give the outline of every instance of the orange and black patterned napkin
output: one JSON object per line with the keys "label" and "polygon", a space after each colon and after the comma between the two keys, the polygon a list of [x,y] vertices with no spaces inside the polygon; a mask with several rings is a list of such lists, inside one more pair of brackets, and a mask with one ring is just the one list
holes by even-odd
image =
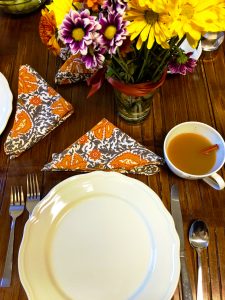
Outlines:
{"label": "orange and black patterned napkin", "polygon": [[101,170],[106,171],[115,171],[123,173],[127,173],[151,175],[159,171],[159,166],[165,162],[162,158],[143,146],[111,123],[107,119],[102,119],[100,122],[61,153],[59,154],[53,154],[52,161],[44,166],[43,170],[46,171],[54,170],[87,171]]}
{"label": "orange and black patterned napkin", "polygon": [[55,77],[55,83],[60,84],[58,85],[75,83],[82,81],[84,81],[88,78],[93,74],[93,70],[89,70],[85,68],[84,64],[81,60],[80,56],[76,54],[77,55],[71,55],[60,68],[57,73]]}
{"label": "orange and black patterned napkin", "polygon": [[69,103],[51,87],[46,82],[37,72],[28,65],[22,65],[19,71],[18,94],[18,99],[16,113],[14,123],[4,145],[5,153],[11,157],[9,158],[14,158],[18,156],[23,152],[31,147],[54,129],[73,113],[73,106]]}

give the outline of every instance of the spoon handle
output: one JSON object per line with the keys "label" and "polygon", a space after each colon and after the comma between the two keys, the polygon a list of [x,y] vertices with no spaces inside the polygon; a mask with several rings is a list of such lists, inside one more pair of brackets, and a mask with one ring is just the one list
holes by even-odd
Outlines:
{"label": "spoon handle", "polygon": [[189,277],[187,270],[185,258],[185,256],[180,256],[181,266],[181,274],[182,290],[183,300],[191,300],[193,299],[192,294],[192,292]]}
{"label": "spoon handle", "polygon": [[200,251],[197,251],[198,257],[198,275],[197,290],[197,300],[203,300],[203,290],[202,275],[202,266],[201,255]]}

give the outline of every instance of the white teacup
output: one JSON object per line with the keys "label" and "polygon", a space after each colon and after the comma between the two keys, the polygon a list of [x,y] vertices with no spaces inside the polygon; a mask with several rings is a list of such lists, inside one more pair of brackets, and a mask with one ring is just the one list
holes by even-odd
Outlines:
{"label": "white teacup", "polygon": [[[194,180],[198,179],[202,179],[208,184],[215,189],[220,190],[225,187],[225,181],[220,175],[216,173],[219,169],[221,169],[224,164],[225,160],[225,143],[221,135],[213,128],[206,124],[199,122],[192,121],[190,122],[186,122],[179,124],[171,129],[166,136],[164,143],[164,154],[166,162],[168,166],[171,170],[174,173],[178,176],[182,178]],[[210,172],[202,175],[195,175],[186,173],[178,168],[172,163],[168,157],[167,153],[167,149],[170,142],[174,137],[183,133],[195,133],[203,136],[209,140],[212,144],[216,144],[220,147],[216,152],[216,161],[213,167]]]}

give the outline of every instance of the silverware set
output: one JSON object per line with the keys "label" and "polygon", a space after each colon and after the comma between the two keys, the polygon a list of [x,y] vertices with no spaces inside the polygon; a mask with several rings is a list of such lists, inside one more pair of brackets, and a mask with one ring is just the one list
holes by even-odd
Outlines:
{"label": "silverware set", "polygon": [[[172,216],[174,220],[176,229],[180,240],[180,252],[181,270],[181,274],[182,294],[184,300],[191,300],[193,299],[191,286],[187,268],[186,265],[185,250],[184,237],[182,216],[180,204],[179,199],[178,189],[176,185],[173,185],[171,189],[171,210]],[[202,280],[202,272],[201,251],[207,248],[209,243],[209,235],[207,226],[204,222],[200,220],[195,220],[191,225],[189,231],[189,241],[191,246],[196,250],[198,257],[198,274],[197,291],[196,300],[204,300]]]}
{"label": "silverware set", "polygon": [[23,212],[25,207],[29,213],[29,216],[31,216],[33,210],[36,205],[40,200],[40,191],[37,176],[36,174],[27,174],[27,193],[26,204],[24,198],[24,194],[22,186],[12,186],[11,188],[10,199],[9,214],[12,219],[10,230],[10,233],[6,258],[5,263],[3,274],[0,283],[0,287],[9,287],[11,284],[12,267],[13,255],[14,233],[15,226],[16,220]]}

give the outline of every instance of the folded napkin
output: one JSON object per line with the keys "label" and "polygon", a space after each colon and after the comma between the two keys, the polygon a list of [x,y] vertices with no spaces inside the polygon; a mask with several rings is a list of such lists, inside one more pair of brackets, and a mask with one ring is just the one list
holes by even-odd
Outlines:
{"label": "folded napkin", "polygon": [[19,70],[18,97],[16,113],[14,123],[4,145],[5,154],[10,155],[10,158],[14,158],[18,156],[23,152],[31,147],[49,133],[66,119],[73,113],[73,106],[69,103],[51,87],[46,82],[37,72],[27,65],[22,65]]}
{"label": "folded napkin", "polygon": [[60,68],[55,77],[55,83],[60,84],[69,84],[74,83],[85,80],[91,76],[93,72],[85,68],[84,64],[81,60],[79,55],[77,54],[75,55],[71,55]]}
{"label": "folded napkin", "polygon": [[127,173],[151,175],[159,171],[159,165],[163,164],[164,160],[153,152],[143,146],[111,123],[106,119],[102,119],[100,122],[60,154],[53,154],[52,161],[44,166],[43,170],[67,170],[76,171],[74,170],[87,171],[101,170],[108,171],[115,171],[123,173]]}

